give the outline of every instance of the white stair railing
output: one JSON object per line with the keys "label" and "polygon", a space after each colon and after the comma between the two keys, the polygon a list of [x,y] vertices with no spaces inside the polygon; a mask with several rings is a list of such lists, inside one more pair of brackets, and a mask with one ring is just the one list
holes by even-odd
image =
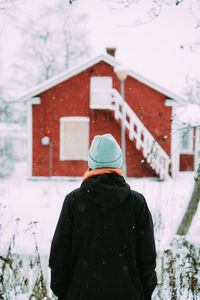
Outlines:
{"label": "white stair railing", "polygon": [[[125,126],[129,131],[129,136],[130,140],[135,140],[137,150],[141,149],[144,157],[148,163],[158,176],[163,180],[169,178],[169,169],[170,159],[166,152],[165,152],[152,135],[137,116],[127,103],[124,100],[124,113],[125,117],[124,118]],[[114,116],[116,120],[122,120],[122,103],[123,101],[121,96],[116,89],[105,90],[101,89],[96,89],[92,91],[94,99],[96,94],[98,99],[102,98],[106,103],[102,108],[106,109],[110,109],[114,111]],[[106,96],[106,101],[104,100]]]}

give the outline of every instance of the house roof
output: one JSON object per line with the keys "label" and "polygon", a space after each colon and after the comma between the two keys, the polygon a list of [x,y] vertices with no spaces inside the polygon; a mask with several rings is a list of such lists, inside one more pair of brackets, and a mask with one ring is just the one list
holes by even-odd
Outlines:
{"label": "house roof", "polygon": [[[94,65],[102,61],[106,62],[114,68],[121,65],[115,58],[110,55],[106,54],[103,54],[89,60],[66,71],[61,73],[61,74],[55,76],[31,89],[26,93],[18,100],[22,101],[26,101],[55,86],[76,75]],[[144,77],[136,72],[129,70],[128,75],[161,93],[167,96],[171,99],[173,99],[179,102],[183,102],[185,99],[162,87],[150,80]]]}

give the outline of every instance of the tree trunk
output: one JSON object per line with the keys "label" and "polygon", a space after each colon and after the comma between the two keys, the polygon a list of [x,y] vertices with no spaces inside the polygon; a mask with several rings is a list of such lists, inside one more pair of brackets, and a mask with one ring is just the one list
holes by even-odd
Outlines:
{"label": "tree trunk", "polygon": [[188,205],[187,209],[180,224],[178,229],[177,232],[178,235],[186,235],[189,230],[190,226],[195,215],[197,210],[200,199],[200,161],[199,163],[196,175],[195,176],[195,183],[191,198]]}

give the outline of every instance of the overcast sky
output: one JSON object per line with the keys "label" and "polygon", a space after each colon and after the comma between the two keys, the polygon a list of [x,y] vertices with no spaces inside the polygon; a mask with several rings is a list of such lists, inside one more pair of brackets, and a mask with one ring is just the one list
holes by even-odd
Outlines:
{"label": "overcast sky", "polygon": [[[90,42],[93,56],[105,52],[106,46],[115,46],[117,49],[116,58],[130,69],[137,72],[158,84],[182,96],[186,85],[186,77],[200,79],[200,47],[195,50],[191,51],[190,46],[194,40],[200,40],[200,27],[195,30],[196,22],[195,17],[200,20],[200,9],[194,5],[198,0],[185,0],[177,6],[164,4],[160,16],[148,23],[149,17],[148,12],[153,6],[153,0],[136,0],[134,4],[124,9],[117,9],[113,10],[109,8],[108,1],[98,0],[78,0],[72,4],[71,8],[78,5],[80,10],[88,15],[87,31],[90,36]],[[12,20],[6,22],[2,12],[0,20],[1,49],[1,54],[4,61],[4,71],[0,76],[5,78],[8,66],[16,62],[17,57],[13,55],[17,50],[20,43],[20,39],[16,30],[13,24],[9,25]],[[48,0],[37,0],[30,5],[30,14],[36,14],[42,4]],[[188,11],[191,7],[196,15],[192,16]],[[166,3],[173,4],[175,0],[165,0]],[[51,0],[50,4],[53,6],[58,0]],[[181,44],[185,47],[183,49],[179,48]],[[144,25],[137,25],[143,21]]]}
{"label": "overcast sky", "polygon": [[[197,17],[200,19],[200,10],[194,6],[197,0],[186,0],[177,6],[173,5],[170,6],[165,4],[162,9],[160,16],[150,22],[146,22],[149,20],[148,12],[152,7],[152,0],[142,0],[125,9],[110,10],[104,1],[94,0],[85,0],[89,3],[85,7],[89,17],[88,27],[90,31],[93,50],[93,54],[98,54],[104,52],[106,46],[116,46],[117,50],[116,57],[126,66],[166,88],[178,94],[183,94],[186,83],[186,76],[200,80],[200,48],[195,50],[191,51],[189,47],[193,41],[200,39],[200,28],[195,29],[196,23],[194,16],[190,15],[189,10],[192,7]],[[136,25],[142,21],[145,25]],[[184,45],[184,49],[180,49],[180,45]],[[169,4],[175,2],[168,0]]]}

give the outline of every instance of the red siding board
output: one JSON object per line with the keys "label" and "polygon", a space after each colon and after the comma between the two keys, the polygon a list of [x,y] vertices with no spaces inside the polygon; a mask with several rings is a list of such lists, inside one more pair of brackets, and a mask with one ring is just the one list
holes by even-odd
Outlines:
{"label": "red siding board", "polygon": [[190,154],[192,155],[188,154],[181,154],[180,157],[180,171],[193,171],[194,169],[194,155]]}
{"label": "red siding board", "polygon": [[[119,123],[115,120],[112,112],[105,110],[89,110],[90,80],[91,76],[113,76],[113,87],[120,91],[120,83],[115,74],[112,67],[104,62],[100,62],[77,75],[40,94],[41,101],[41,105],[33,105],[33,176],[49,176],[49,147],[41,145],[41,138],[46,135],[49,136],[53,144],[53,176],[82,176],[87,167],[87,162],[83,161],[59,161],[60,129],[60,118],[66,116],[85,116],[90,117],[90,143],[95,135],[108,133],[112,134],[121,145],[121,128]],[[125,98],[127,102],[155,138],[170,156],[170,137],[164,142],[165,136],[170,136],[171,127],[170,123],[171,115],[171,108],[164,106],[165,96],[138,81],[131,77],[128,77],[125,82]],[[136,150],[135,143],[129,140],[128,134],[126,138],[127,160],[127,170],[128,176],[134,177],[155,176],[155,174],[145,161],[144,163],[141,152]]]}

